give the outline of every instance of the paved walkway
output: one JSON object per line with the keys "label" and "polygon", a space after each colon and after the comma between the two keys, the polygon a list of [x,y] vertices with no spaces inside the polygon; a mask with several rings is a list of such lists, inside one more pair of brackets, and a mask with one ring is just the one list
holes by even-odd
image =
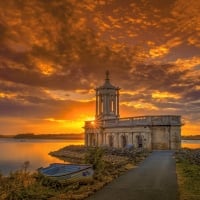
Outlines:
{"label": "paved walkway", "polygon": [[118,178],[93,195],[88,198],[88,200],[178,200],[177,184],[175,168],[175,160],[173,157],[173,151],[155,151],[140,164],[138,168],[131,170]]}

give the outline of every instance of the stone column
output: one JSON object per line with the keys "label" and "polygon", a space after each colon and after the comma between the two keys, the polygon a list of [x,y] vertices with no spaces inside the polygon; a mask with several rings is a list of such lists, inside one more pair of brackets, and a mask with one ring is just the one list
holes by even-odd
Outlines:
{"label": "stone column", "polygon": [[88,146],[92,145],[90,143],[90,135],[91,134],[87,133],[87,146]]}
{"label": "stone column", "polygon": [[119,131],[117,134],[117,146],[119,149]]}
{"label": "stone column", "polygon": [[98,132],[94,135],[96,135],[96,142],[95,146],[97,146],[98,148],[99,144],[99,136]]}
{"label": "stone column", "polygon": [[131,132],[128,132],[127,136],[128,134],[128,144],[129,144],[133,143],[131,141]]}
{"label": "stone column", "polygon": [[105,94],[105,113],[107,116],[108,112],[108,102],[109,104],[108,99],[108,94]]}
{"label": "stone column", "polygon": [[106,97],[104,93],[103,98],[103,112],[105,115],[106,111],[106,106],[107,102],[106,101]]}
{"label": "stone column", "polygon": [[117,90],[117,116],[119,116],[119,90]]}
{"label": "stone column", "polygon": [[113,104],[113,112],[116,116],[117,114],[117,97],[115,93],[114,97],[113,101],[114,99]]}
{"label": "stone column", "polygon": [[98,94],[98,90],[96,88],[96,118],[99,114],[99,110],[98,112],[99,105],[98,107],[99,101]]}
{"label": "stone column", "polygon": [[112,111],[112,97],[113,96],[109,95],[109,113],[113,112]]}
{"label": "stone column", "polygon": [[99,137],[99,146],[103,145],[102,144],[102,138],[103,140],[102,135],[102,133],[100,132],[98,133]]}
{"label": "stone column", "polygon": [[109,95],[109,113],[112,112],[112,95]]}
{"label": "stone column", "polygon": [[86,132],[85,134],[85,146],[88,146],[88,142],[87,139],[88,141],[87,137],[88,139],[88,134]]}
{"label": "stone column", "polygon": [[100,95],[98,96],[99,102],[99,116],[102,112],[102,95]]}

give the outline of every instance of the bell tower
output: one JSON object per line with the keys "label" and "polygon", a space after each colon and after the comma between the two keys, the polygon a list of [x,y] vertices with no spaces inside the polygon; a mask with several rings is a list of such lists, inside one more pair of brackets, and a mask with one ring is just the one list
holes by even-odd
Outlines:
{"label": "bell tower", "polygon": [[120,88],[118,87],[113,86],[110,82],[109,73],[109,71],[106,71],[106,75],[104,84],[101,86],[95,89],[96,91],[96,118],[97,120],[108,119],[112,119],[119,118],[119,92]]}

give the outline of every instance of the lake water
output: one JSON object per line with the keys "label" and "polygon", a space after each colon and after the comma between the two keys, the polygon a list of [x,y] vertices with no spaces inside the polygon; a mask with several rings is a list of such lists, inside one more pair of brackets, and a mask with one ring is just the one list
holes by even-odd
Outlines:
{"label": "lake water", "polygon": [[0,172],[5,175],[9,175],[10,171],[14,171],[22,168],[22,166],[25,161],[29,161],[30,165],[28,169],[31,171],[34,171],[40,167],[44,167],[49,165],[51,163],[63,163],[63,161],[55,157],[48,155],[49,152],[54,151],[66,146],[71,145],[79,145],[83,144],[84,140],[43,140],[33,139],[29,140],[11,139],[0,139]]}
{"label": "lake water", "polygon": [[[35,139],[27,140],[5,139],[0,139],[0,172],[5,175],[9,175],[10,171],[14,171],[22,168],[22,166],[25,161],[29,161],[30,163],[29,169],[30,171],[34,171],[40,167],[44,167],[49,165],[51,163],[63,163],[63,161],[55,157],[48,155],[49,152],[54,151],[66,146],[71,145],[79,145],[83,144],[84,140],[33,140]],[[182,147],[186,147],[194,149],[195,148],[200,148],[200,140],[182,140]]]}
{"label": "lake water", "polygon": [[200,140],[182,140],[182,146],[181,144],[182,148],[188,148],[193,149],[200,148]]}

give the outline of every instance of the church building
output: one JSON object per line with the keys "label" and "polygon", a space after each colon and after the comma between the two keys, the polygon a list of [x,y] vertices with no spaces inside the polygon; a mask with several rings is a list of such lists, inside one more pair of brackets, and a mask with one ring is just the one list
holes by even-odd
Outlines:
{"label": "church building", "polygon": [[163,149],[179,149],[181,145],[181,116],[174,115],[144,116],[139,116],[124,118],[120,118],[119,107],[119,92],[120,88],[113,86],[110,82],[109,76],[109,72],[107,70],[105,81],[103,85],[95,89],[96,91],[96,113],[94,121],[85,121],[85,146],[105,146],[119,148],[124,148],[132,146],[135,148],[145,148],[150,150]]}

